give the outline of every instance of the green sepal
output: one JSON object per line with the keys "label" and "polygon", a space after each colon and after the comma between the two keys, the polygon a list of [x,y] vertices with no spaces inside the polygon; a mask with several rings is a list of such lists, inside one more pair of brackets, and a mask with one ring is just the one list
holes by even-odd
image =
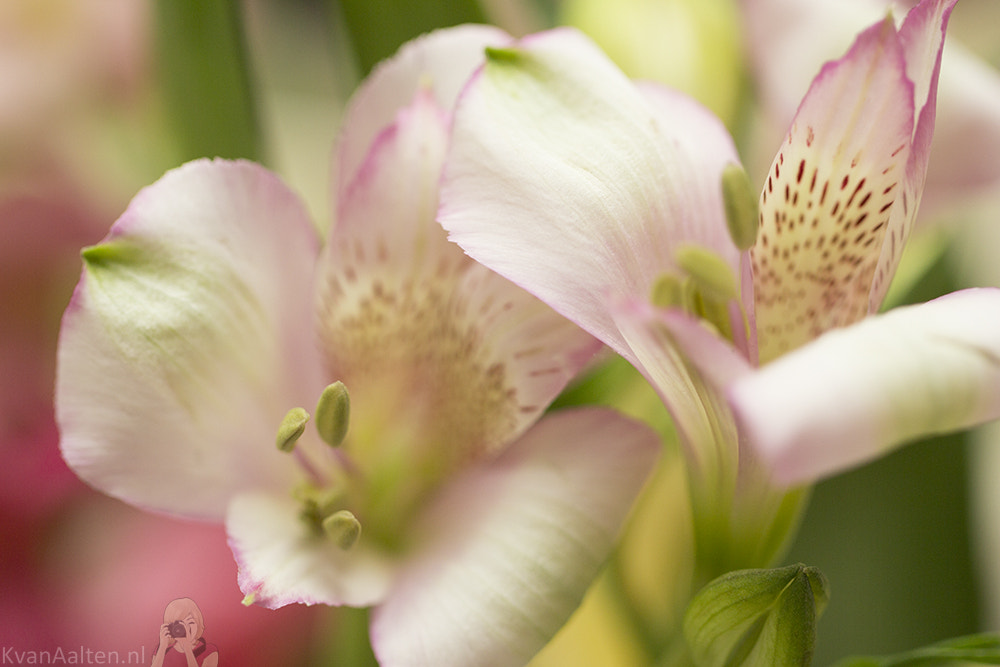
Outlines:
{"label": "green sepal", "polygon": [[688,607],[684,620],[684,634],[697,667],[741,667],[781,665],[810,665],[814,649],[817,621],[829,599],[827,580],[817,569],[798,564],[776,569],[759,569],[735,571],[713,580],[696,595]]}

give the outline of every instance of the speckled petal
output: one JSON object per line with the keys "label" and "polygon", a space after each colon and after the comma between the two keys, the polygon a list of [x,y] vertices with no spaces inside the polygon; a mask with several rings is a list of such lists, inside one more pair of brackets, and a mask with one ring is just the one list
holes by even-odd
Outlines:
{"label": "speckled petal", "polygon": [[324,254],[319,293],[323,347],[329,374],[345,383],[352,394],[355,423],[371,425],[391,421],[402,426],[418,442],[434,446],[443,462],[499,450],[532,423],[600,346],[596,341],[522,289],[473,261],[448,239],[436,219],[439,178],[447,140],[448,118],[428,92],[420,92],[374,142],[372,150],[340,206],[341,217]]}
{"label": "speckled petal", "polygon": [[948,20],[957,0],[925,0],[907,14],[899,33],[906,60],[907,75],[914,85],[914,124],[912,144],[906,166],[906,175],[901,196],[892,211],[887,239],[882,248],[869,299],[869,312],[876,312],[884,299],[917,215],[925,184],[935,124],[937,91],[942,52]]}
{"label": "speckled petal", "polygon": [[805,343],[827,329],[856,321],[868,313],[869,294],[891,214],[900,196],[904,208],[915,204],[905,200],[906,167],[913,129],[913,84],[906,78],[902,47],[890,18],[864,31],[844,58],[825,66],[812,84],[773,163],[760,197],[760,234],[752,251],[759,351],[762,363]]}

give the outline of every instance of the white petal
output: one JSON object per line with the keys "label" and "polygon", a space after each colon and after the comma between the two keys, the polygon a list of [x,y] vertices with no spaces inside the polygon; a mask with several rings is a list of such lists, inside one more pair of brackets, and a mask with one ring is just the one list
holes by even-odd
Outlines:
{"label": "white petal", "polygon": [[394,568],[388,559],[367,547],[363,536],[350,550],[343,550],[328,536],[313,533],[299,517],[301,506],[291,498],[265,494],[243,494],[234,498],[227,513],[226,525],[230,545],[239,567],[238,579],[241,590],[253,602],[273,609],[293,603],[362,606],[376,604],[383,599]]}
{"label": "white petal", "polygon": [[286,484],[294,471],[291,458],[276,451],[273,438],[285,411],[294,405],[311,404],[318,392],[312,305],[313,269],[319,243],[299,200],[273,174],[249,162],[199,161],[174,170],[138,194],[103,244],[87,251],[88,263],[62,325],[56,398],[64,458],[82,478],[105,492],[152,509],[221,519],[230,496],[239,489]]}
{"label": "white petal", "polygon": [[740,424],[770,465],[777,481],[788,484],[812,481],[876,457],[891,448],[917,437],[969,427],[1000,416],[1000,289],[981,289],[958,292],[919,306],[901,308],[831,332],[734,383],[729,395]]}
{"label": "white petal", "polygon": [[465,25],[435,31],[404,44],[396,55],[379,65],[365,80],[353,96],[344,117],[338,148],[334,187],[335,196],[338,201],[353,181],[357,171],[366,159],[374,139],[391,123],[398,110],[410,104],[419,89],[431,89],[438,107],[450,110],[461,88],[477,66],[483,62],[485,46],[507,43],[511,38],[501,30],[490,26]]}
{"label": "white petal", "polygon": [[319,293],[323,347],[329,372],[351,389],[356,423],[386,422],[386,414],[411,434],[417,441],[465,460],[468,447],[493,452],[514,439],[533,422],[600,346],[595,340],[522,289],[473,261],[451,242],[435,219],[441,166],[447,140],[447,118],[430,95],[422,91],[374,142],[371,151],[340,205],[340,217],[324,253]]}
{"label": "white petal", "polygon": [[427,544],[417,558],[408,562],[384,604],[376,610],[372,624],[372,643],[382,666],[421,665],[438,667],[471,665],[492,666],[525,664],[560,628],[578,604],[614,542],[622,522],[659,452],[656,435],[644,426],[602,408],[558,412],[541,422],[494,463],[471,471],[439,496],[417,531]]}
{"label": "white petal", "polygon": [[439,219],[455,240],[474,258],[521,285],[622,354],[630,354],[609,313],[608,298],[647,297],[655,279],[675,268],[674,253],[680,243],[698,243],[720,254],[738,276],[739,256],[728,236],[721,201],[721,173],[724,163],[738,161],[724,126],[707,111],[684,96],[661,89],[636,87],[589,41],[579,33],[564,29],[534,36],[492,58],[465,91],[457,106],[452,147],[445,169]]}

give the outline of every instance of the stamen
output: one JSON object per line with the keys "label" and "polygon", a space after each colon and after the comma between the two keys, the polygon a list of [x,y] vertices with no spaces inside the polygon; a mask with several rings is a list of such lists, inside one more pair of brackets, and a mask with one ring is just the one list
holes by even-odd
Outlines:
{"label": "stamen", "polygon": [[315,418],[316,427],[322,439],[332,447],[340,447],[345,437],[349,426],[350,402],[348,391],[343,383],[338,381],[325,388],[318,401]]}
{"label": "stamen", "polygon": [[675,253],[675,259],[681,269],[685,271],[696,283],[697,290],[706,296],[725,302],[738,298],[739,293],[736,280],[730,267],[718,254],[700,245],[686,244],[678,248]]}
{"label": "stamen", "polygon": [[361,534],[361,524],[352,512],[345,510],[340,510],[325,518],[322,522],[323,529],[337,544],[343,550],[349,550],[356,544]]}
{"label": "stamen", "polygon": [[755,243],[758,231],[759,216],[758,209],[758,197],[754,194],[753,187],[745,170],[739,164],[728,163],[722,172],[722,191],[728,230],[735,245],[742,251],[750,249]]}
{"label": "stamen", "polygon": [[303,434],[310,416],[303,408],[297,407],[289,410],[283,419],[279,427],[276,439],[276,444],[279,450],[286,452],[291,452],[294,448],[297,441]]}
{"label": "stamen", "polygon": [[650,300],[652,304],[660,308],[683,308],[684,302],[684,290],[682,281],[677,276],[670,274],[663,274],[658,277],[654,283],[651,291]]}

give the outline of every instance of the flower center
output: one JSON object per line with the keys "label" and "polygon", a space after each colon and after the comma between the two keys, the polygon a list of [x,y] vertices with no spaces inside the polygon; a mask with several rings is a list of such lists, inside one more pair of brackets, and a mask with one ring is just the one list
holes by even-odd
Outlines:
{"label": "flower center", "polygon": [[[303,506],[302,516],[315,531],[323,531],[348,548],[357,538],[357,525],[383,549],[396,549],[406,538],[407,521],[444,479],[483,457],[497,453],[516,426],[516,395],[503,360],[493,351],[475,317],[480,310],[444,281],[409,282],[391,291],[376,279],[365,296],[325,305],[321,336],[330,375],[340,380],[323,393],[335,398],[319,401],[314,422],[322,438],[337,449],[325,464],[335,470],[323,472],[295,492]],[[279,436],[279,447],[289,433],[300,433],[305,427],[301,412],[292,411]]]}

